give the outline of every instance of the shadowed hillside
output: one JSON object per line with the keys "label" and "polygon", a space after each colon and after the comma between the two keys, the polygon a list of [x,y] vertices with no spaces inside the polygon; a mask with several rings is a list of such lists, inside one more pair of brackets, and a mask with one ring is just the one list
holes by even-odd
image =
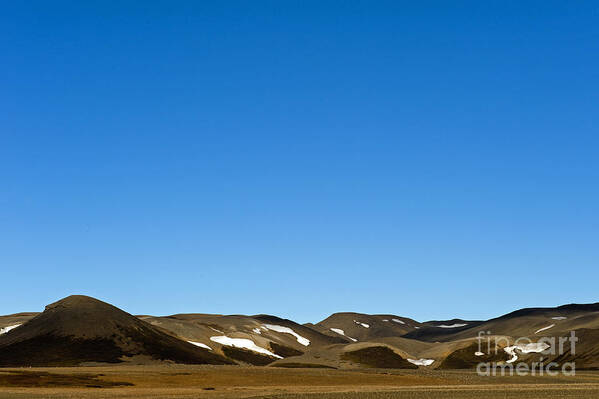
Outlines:
{"label": "shadowed hillside", "polygon": [[180,340],[113,306],[90,297],[74,295],[47,306],[45,311],[22,325],[0,336],[0,366],[55,366],[76,365],[87,362],[119,363],[135,357],[142,357],[151,360],[167,360],[180,363],[203,364],[227,364],[232,363],[223,357]]}

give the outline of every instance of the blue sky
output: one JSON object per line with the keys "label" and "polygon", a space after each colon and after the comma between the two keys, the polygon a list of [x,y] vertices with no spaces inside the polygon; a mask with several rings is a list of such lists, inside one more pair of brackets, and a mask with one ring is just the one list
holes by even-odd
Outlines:
{"label": "blue sky", "polygon": [[599,7],[596,2],[320,2],[157,2],[32,2],[5,3],[0,14],[0,314],[42,309],[45,304],[74,293],[92,295],[135,313],[169,314],[179,312],[274,314],[303,322],[319,320],[336,311],[392,313],[424,320],[456,317],[488,318],[522,307],[599,301],[596,288],[599,277]]}

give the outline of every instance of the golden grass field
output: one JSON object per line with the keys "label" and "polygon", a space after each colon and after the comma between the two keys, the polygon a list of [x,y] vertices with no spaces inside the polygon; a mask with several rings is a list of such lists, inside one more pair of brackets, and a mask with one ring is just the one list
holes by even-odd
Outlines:
{"label": "golden grass field", "polygon": [[381,370],[288,369],[268,367],[213,366],[161,365],[136,366],[122,366],[60,368],[0,369],[0,398],[226,398],[326,398],[330,399],[369,398],[375,399],[406,398],[464,399],[469,398],[536,398],[599,398],[599,372],[581,371],[574,377],[515,377],[481,377],[470,371]]}

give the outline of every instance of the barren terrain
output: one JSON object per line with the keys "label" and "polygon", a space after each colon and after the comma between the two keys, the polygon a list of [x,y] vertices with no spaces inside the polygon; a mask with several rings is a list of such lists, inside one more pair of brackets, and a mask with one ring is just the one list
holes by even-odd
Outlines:
{"label": "barren terrain", "polygon": [[281,398],[328,398],[332,399],[361,398],[385,399],[390,398],[479,398],[594,398],[599,397],[599,372],[590,371],[577,373],[574,377],[529,376],[525,377],[484,377],[476,375],[473,371],[406,370],[373,369],[363,370],[297,369],[266,367],[173,365],[140,366],[120,365],[92,367],[54,368],[0,369],[0,398],[243,398],[258,397]]}

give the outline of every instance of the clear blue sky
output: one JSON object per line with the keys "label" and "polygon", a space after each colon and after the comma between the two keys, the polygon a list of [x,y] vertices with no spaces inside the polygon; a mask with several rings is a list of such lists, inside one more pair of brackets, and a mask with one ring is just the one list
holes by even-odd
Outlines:
{"label": "clear blue sky", "polygon": [[522,307],[599,301],[599,6],[596,1],[339,2],[52,1],[4,2],[0,15],[0,314],[43,309],[43,305],[73,293],[92,295],[135,313],[169,314],[177,312],[270,313],[304,322],[319,320],[336,311],[401,314],[421,320],[453,317],[488,318]]}

